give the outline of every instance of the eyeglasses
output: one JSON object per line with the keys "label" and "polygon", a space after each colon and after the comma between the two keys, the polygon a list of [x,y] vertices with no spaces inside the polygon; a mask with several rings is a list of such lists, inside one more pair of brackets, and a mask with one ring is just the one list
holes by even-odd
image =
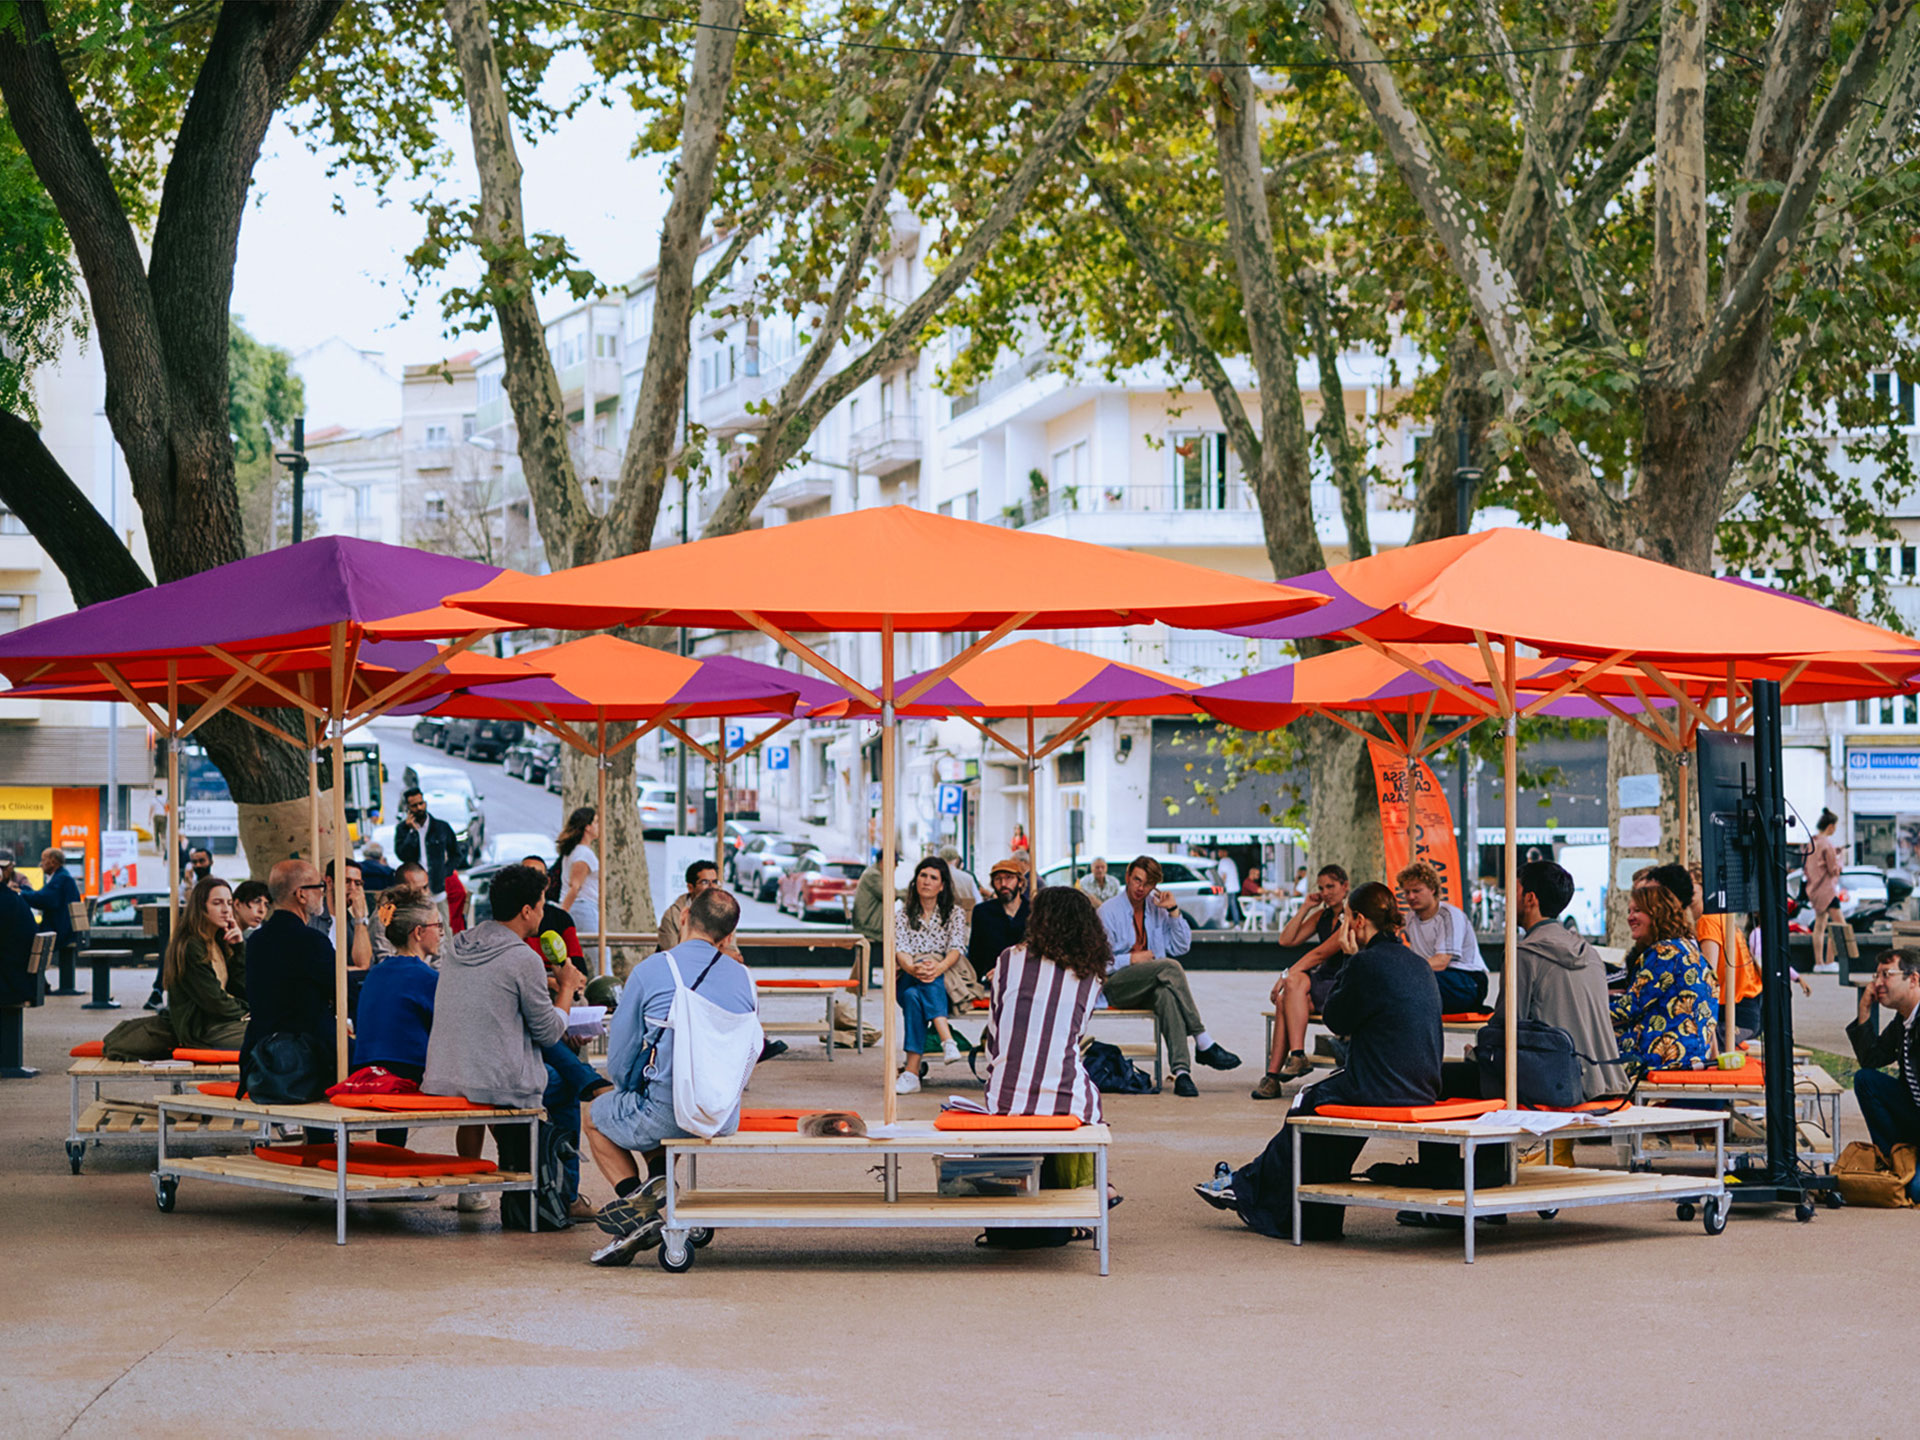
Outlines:
{"label": "eyeglasses", "polygon": [[317,890],[323,892],[328,888],[324,882],[317,882],[310,884],[302,885],[297,888],[303,891]]}

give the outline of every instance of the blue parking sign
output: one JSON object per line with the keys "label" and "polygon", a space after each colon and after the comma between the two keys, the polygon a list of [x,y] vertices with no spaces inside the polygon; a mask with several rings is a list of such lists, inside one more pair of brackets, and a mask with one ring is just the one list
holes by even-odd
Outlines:
{"label": "blue parking sign", "polygon": [[724,733],[724,744],[729,751],[741,748],[744,744],[746,734],[744,725],[730,723],[725,726]]}
{"label": "blue parking sign", "polygon": [[944,815],[959,815],[963,810],[964,788],[958,783],[943,782],[937,788],[937,812]]}
{"label": "blue parking sign", "polygon": [[775,771],[786,771],[790,769],[790,747],[783,745],[769,747],[765,753],[765,761],[767,769]]}

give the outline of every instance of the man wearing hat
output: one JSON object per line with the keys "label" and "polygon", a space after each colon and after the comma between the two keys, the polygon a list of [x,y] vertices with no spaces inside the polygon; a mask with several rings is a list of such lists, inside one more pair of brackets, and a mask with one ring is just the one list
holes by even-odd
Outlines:
{"label": "man wearing hat", "polygon": [[976,973],[984,980],[1004,950],[1025,943],[1030,907],[1026,891],[1025,868],[1017,859],[1009,857],[994,863],[990,873],[992,898],[982,900],[973,912],[968,947],[968,959]]}

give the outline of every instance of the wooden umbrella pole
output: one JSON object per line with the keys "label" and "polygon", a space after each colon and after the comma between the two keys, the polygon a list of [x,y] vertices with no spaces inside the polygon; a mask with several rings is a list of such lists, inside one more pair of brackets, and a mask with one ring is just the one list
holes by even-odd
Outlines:
{"label": "wooden umbrella pole", "polygon": [[1027,891],[1030,902],[1037,891],[1037,774],[1034,718],[1030,710],[1026,718],[1027,794]]}
{"label": "wooden umbrella pole", "polygon": [[[308,861],[316,866],[320,865],[320,808],[321,802],[318,778],[319,738],[315,731],[313,715],[310,709],[302,709],[301,714],[307,751],[309,786],[309,842]],[[301,681],[302,694],[310,693],[311,683],[304,675]]]}
{"label": "wooden umbrella pole", "polygon": [[332,711],[329,721],[333,781],[332,823],[334,835],[333,925],[336,955],[335,1000],[336,1079],[345,1081],[349,1063],[348,1024],[348,972],[350,919],[347,906],[344,723],[347,678],[346,627],[342,622],[333,626],[331,659]]}
{"label": "wooden umbrella pole", "polygon": [[897,1112],[897,1097],[892,1079],[887,1075],[900,1051],[896,1007],[895,889],[894,872],[896,861],[894,836],[895,778],[894,638],[891,618],[882,621],[882,673],[881,706],[882,829],[883,957],[883,1051],[888,1061],[883,1067],[883,1123],[894,1124]]}
{"label": "wooden umbrella pole", "polygon": [[1516,970],[1518,893],[1517,826],[1517,716],[1514,705],[1517,665],[1514,639],[1509,635],[1504,642],[1504,680],[1501,701],[1504,718],[1503,746],[1505,846],[1505,973],[1503,980],[1505,1043],[1505,1099],[1508,1109],[1517,1109],[1517,979]]}
{"label": "wooden umbrella pole", "polygon": [[723,883],[726,877],[725,854],[726,845],[725,828],[728,807],[727,778],[729,756],[726,733],[726,723],[723,717],[719,722],[720,731],[718,739],[715,788],[716,792],[716,818],[715,863],[718,874]]}
{"label": "wooden umbrella pole", "polygon": [[179,760],[180,730],[177,661],[169,660],[167,664],[167,744],[168,844],[172,854],[168,869],[169,945],[179,923],[180,885],[178,862],[182,838],[181,829],[183,809],[180,792]]}
{"label": "wooden umbrella pole", "polygon": [[[609,760],[606,739],[606,723],[603,715],[597,722],[597,742],[595,752],[597,790],[597,815],[600,821],[602,834],[601,849],[606,850],[605,836],[609,833],[607,802],[607,779]],[[597,975],[610,974],[607,940],[607,887],[603,884],[597,899]],[[600,856],[602,877],[607,873],[607,855]]]}

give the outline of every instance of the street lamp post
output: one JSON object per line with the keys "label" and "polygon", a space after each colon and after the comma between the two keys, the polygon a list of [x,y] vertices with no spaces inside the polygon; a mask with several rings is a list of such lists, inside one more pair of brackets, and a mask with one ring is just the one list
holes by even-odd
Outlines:
{"label": "street lamp post", "polygon": [[[1478,877],[1477,842],[1470,800],[1470,760],[1468,742],[1463,736],[1459,743],[1456,767],[1457,806],[1456,821],[1460,836],[1461,894],[1464,909],[1471,909],[1471,883]],[[1470,531],[1474,509],[1475,494],[1483,473],[1473,465],[1471,428],[1464,416],[1458,426],[1456,467],[1454,473],[1456,492],[1456,534],[1465,535]]]}
{"label": "street lamp post", "polygon": [[290,469],[292,477],[292,543],[299,544],[303,537],[304,483],[309,467],[304,444],[304,416],[294,418],[292,448],[289,452],[277,452],[275,458]]}

